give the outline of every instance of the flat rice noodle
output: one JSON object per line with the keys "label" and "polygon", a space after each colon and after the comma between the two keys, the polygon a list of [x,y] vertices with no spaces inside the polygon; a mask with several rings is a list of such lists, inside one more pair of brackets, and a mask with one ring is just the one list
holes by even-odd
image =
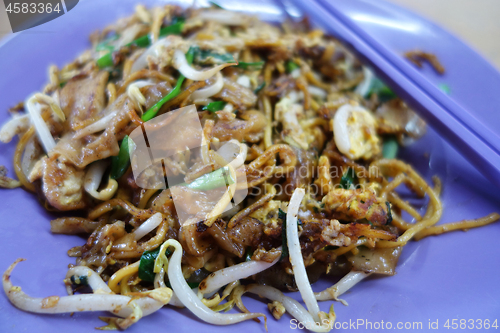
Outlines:
{"label": "flat rice noodle", "polygon": [[83,77],[78,76],[68,81],[64,87],[60,90],[60,106],[67,119],[70,129],[74,130],[82,126],[86,120],[92,119],[100,113],[105,108],[106,99],[105,90],[109,75],[107,71],[94,72],[88,77]]}
{"label": "flat rice noodle", "polygon": [[116,115],[110,122],[104,132],[98,135],[88,135],[79,139],[73,139],[74,133],[71,132],[62,137],[53,150],[55,154],[60,154],[79,168],[83,168],[92,162],[112,156],[118,155],[119,151],[118,139],[117,135],[130,121],[128,113],[133,107],[133,103],[129,100],[127,94],[122,94],[105,113],[117,111]]}
{"label": "flat rice noodle", "polygon": [[402,251],[402,247],[388,248],[376,248],[372,249],[362,246],[358,248],[359,252],[355,255],[349,255],[348,259],[352,264],[353,270],[360,271],[367,273],[375,273],[387,275],[395,275],[395,269]]}
{"label": "flat rice noodle", "polygon": [[224,78],[224,85],[222,89],[218,94],[214,95],[215,98],[219,98],[229,103],[233,104],[237,108],[241,110],[245,110],[253,106],[257,101],[257,97],[254,92],[250,89],[243,86],[227,78]]}
{"label": "flat rice noodle", "polygon": [[240,142],[245,141],[253,143],[257,142],[262,139],[267,122],[266,116],[262,112],[255,110],[250,110],[241,114],[241,119],[237,119],[237,118],[229,120],[225,119],[219,119],[215,125],[213,130],[212,135],[222,141],[228,141],[232,139],[236,139]]}
{"label": "flat rice noodle", "polygon": [[171,85],[167,82],[160,82],[160,83],[144,87],[140,89],[146,100],[145,108],[146,110],[150,108],[155,104],[162,98],[167,95],[172,89]]}

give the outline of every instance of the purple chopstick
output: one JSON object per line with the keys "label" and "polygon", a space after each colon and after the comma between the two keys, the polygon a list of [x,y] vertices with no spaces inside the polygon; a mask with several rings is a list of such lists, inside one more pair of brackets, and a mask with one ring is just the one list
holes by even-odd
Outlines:
{"label": "purple chopstick", "polygon": [[[404,58],[402,53],[388,47],[377,39],[376,32],[366,30],[366,25],[360,24],[360,18],[366,19],[370,17],[380,20],[380,12],[374,12],[370,2],[361,0],[337,0],[333,1],[317,0],[309,0],[305,2],[298,0],[291,1],[312,19],[349,46],[362,60],[373,68],[377,75],[390,85],[397,93],[423,116],[431,126],[461,153],[465,157],[490,181],[500,187],[500,129],[494,127],[499,115],[494,115],[493,120],[484,122],[484,116],[479,113],[488,111],[471,107],[463,107],[464,103],[459,103],[445,93],[434,83],[423,75],[421,71]],[[500,74],[492,67],[486,64],[487,74],[491,82],[500,87]],[[479,55],[469,50],[468,55],[477,56],[470,61],[486,62]],[[477,99],[488,98],[488,93],[477,94]],[[467,47],[462,43],[458,41],[460,47]],[[480,91],[479,87],[470,87]]]}

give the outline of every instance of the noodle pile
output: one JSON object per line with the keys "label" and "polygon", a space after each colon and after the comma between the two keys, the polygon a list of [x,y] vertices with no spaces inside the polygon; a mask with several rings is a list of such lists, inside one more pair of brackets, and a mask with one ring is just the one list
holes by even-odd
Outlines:
{"label": "noodle pile", "polygon": [[[28,312],[47,313],[86,311],[110,311],[114,316],[102,318],[110,329],[124,329],[168,304],[187,308],[201,320],[214,325],[226,325],[250,319],[267,318],[264,313],[254,313],[244,305],[243,294],[252,293],[269,300],[269,311],[278,320],[286,311],[313,332],[326,332],[332,329],[336,317],[332,307],[328,314],[319,310],[318,301],[337,300],[345,292],[372,274],[394,275],[401,249],[411,240],[459,229],[464,230],[492,223],[500,217],[495,213],[477,220],[438,225],[442,212],[440,180],[429,185],[411,166],[395,158],[397,146],[409,144],[425,132],[425,123],[386,87],[358,62],[338,41],[319,30],[311,30],[307,21],[273,26],[246,15],[216,8],[184,10],[172,5],[148,9],[139,4],[135,14],[91,35],[92,47],[63,68],[50,67],[48,85],[11,110],[13,118],[0,129],[0,140],[6,143],[19,136],[13,162],[18,181],[7,177],[5,167],[0,168],[0,187],[9,188],[23,187],[38,194],[47,209],[69,213],[50,222],[52,233],[88,235],[87,242],[68,251],[69,256],[77,258],[64,280],[69,295],[31,298],[10,282],[11,271],[22,259],[18,260],[4,273],[3,288],[13,305]],[[173,200],[172,189],[141,189],[131,169],[129,155],[134,143],[128,136],[151,119],[194,103],[202,128],[199,151],[182,152],[165,159],[162,167],[186,184]],[[233,181],[244,175],[246,183],[232,182],[208,219],[195,223],[182,223],[178,209],[182,206],[197,212],[207,208],[197,198],[200,188],[209,188],[217,171],[226,171]],[[397,194],[404,185],[417,197],[427,199],[424,215]],[[322,276],[343,278],[326,290],[314,293],[310,285]],[[248,195],[228,211],[224,209],[239,190],[248,190]],[[230,164],[222,154],[225,142],[237,147]],[[281,292],[299,291],[305,306]],[[225,312],[236,306],[241,312]]]}

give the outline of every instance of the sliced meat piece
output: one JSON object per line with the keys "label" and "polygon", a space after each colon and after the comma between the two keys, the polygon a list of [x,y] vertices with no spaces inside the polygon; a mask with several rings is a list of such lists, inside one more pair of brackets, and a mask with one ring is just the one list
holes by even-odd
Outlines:
{"label": "sliced meat piece", "polygon": [[95,161],[109,157],[118,155],[119,151],[118,139],[121,132],[130,122],[130,118],[127,113],[133,108],[133,104],[128,98],[126,94],[122,94],[109,108],[109,113],[116,111],[116,116],[112,119],[103,133],[97,135],[93,134],[79,139],[74,139],[74,132],[67,133],[57,144],[53,151],[55,154],[59,154],[63,156],[77,167],[82,168]]}
{"label": "sliced meat piece", "polygon": [[212,135],[222,141],[227,141],[234,139],[241,141],[245,140],[254,143],[259,141],[263,137],[265,128],[267,124],[267,120],[262,112],[255,110],[250,110],[245,112],[240,116],[243,120],[234,118],[233,120],[219,119],[215,125],[213,130]]}
{"label": "sliced meat piece", "polygon": [[236,243],[240,244],[244,246],[257,246],[263,233],[263,223],[256,219],[251,217],[244,217],[232,228],[228,232],[228,236]]}
{"label": "sliced meat piece", "polygon": [[62,211],[81,209],[85,207],[86,205],[84,198],[84,190],[83,185],[85,173],[83,170],[80,170],[60,159],[56,158],[52,159],[43,159],[42,191],[50,205]]}
{"label": "sliced meat piece", "polygon": [[394,99],[385,103],[384,103],[378,107],[375,113],[375,117],[377,118],[377,132],[381,134],[392,134],[409,136],[410,138],[417,139],[423,136],[426,132],[426,123],[411,109],[402,101],[398,99]]}
{"label": "sliced meat piece", "polygon": [[257,97],[254,92],[250,89],[243,86],[229,79],[224,78],[224,85],[222,90],[218,94],[214,95],[215,98],[219,98],[227,102],[232,104],[241,110],[245,110],[255,105],[257,101]]}
{"label": "sliced meat piece", "polygon": [[105,90],[109,75],[107,71],[93,72],[89,77],[76,77],[72,79],[61,89],[60,96],[60,105],[67,118],[67,123],[72,130],[78,129],[87,125],[87,121],[92,119],[104,109],[106,100]]}

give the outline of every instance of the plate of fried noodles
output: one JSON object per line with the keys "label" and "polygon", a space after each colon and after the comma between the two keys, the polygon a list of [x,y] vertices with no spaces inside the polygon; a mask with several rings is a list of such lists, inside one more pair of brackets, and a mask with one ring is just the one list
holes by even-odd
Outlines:
{"label": "plate of fried noodles", "polygon": [[[123,1],[81,1],[74,9],[58,19],[6,39],[0,46],[0,180],[3,292],[0,302],[0,332],[90,331],[94,328],[143,332],[193,330],[275,332],[304,328],[316,332],[405,328],[414,330],[443,329],[453,320],[463,326],[498,328],[500,291],[497,287],[500,229],[496,223],[500,192],[460,156],[422,119],[345,46],[309,20],[285,15],[279,6],[269,2],[228,5]],[[179,150],[139,173],[135,130],[171,121],[182,108],[193,110],[199,131],[168,128],[154,143],[159,149],[196,142],[198,149]],[[452,58],[433,59],[427,69],[441,65],[444,73],[428,72],[446,79],[446,72],[455,70]],[[179,180],[175,185],[165,181],[161,170]],[[216,200],[205,193],[222,187]],[[153,184],[159,171],[164,185]],[[244,190],[245,195],[236,201],[236,190]],[[423,52],[409,55],[422,59]]]}

